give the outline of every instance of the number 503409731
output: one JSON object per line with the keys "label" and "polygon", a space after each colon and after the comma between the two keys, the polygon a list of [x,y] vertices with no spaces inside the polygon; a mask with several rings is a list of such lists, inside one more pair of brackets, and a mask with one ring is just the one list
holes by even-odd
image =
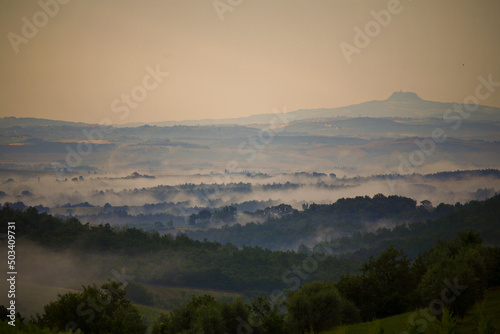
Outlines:
{"label": "number 503409731", "polygon": [[9,248],[8,255],[8,261],[9,269],[14,268],[15,264],[15,246],[16,242],[15,237],[15,222],[9,222],[8,225],[8,250]]}

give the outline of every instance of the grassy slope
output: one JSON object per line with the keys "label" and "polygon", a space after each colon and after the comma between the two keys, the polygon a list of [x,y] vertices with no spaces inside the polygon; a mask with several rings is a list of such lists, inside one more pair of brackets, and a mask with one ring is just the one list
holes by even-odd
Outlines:
{"label": "grassy slope", "polygon": [[[412,312],[402,314],[390,317],[379,320],[385,334],[399,334],[407,329],[408,319]],[[494,326],[497,330],[500,330],[500,288],[487,291],[486,298],[486,303],[488,315],[492,318]],[[370,329],[374,326],[374,322],[366,322],[347,326],[344,326],[321,333],[324,334],[363,334],[370,333]],[[471,316],[469,313],[463,320],[459,320],[459,333],[462,334],[474,333],[475,327]],[[424,333],[430,334],[434,333],[432,323],[429,323],[427,329]]]}
{"label": "grassy slope", "polygon": [[[496,287],[498,288],[492,289],[486,293],[486,307],[489,317],[491,317],[494,326],[499,333],[500,331],[500,287]],[[475,328],[472,317],[470,315],[465,317],[460,325],[460,333],[474,333]]]}

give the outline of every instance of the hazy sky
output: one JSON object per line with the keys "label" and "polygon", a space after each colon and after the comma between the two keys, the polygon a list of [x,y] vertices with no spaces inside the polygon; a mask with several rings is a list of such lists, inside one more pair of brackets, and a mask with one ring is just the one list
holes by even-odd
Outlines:
{"label": "hazy sky", "polygon": [[[217,0],[59,0],[58,10],[54,6],[55,0],[44,0],[51,15],[44,14],[37,0],[1,0],[0,5],[0,116],[35,117],[95,123],[106,117],[116,123],[235,117],[272,112],[273,108],[292,110],[304,108],[335,107],[388,97],[395,90],[414,91],[427,100],[462,103],[468,95],[474,95],[479,75],[486,77],[491,74],[494,81],[500,82],[500,0],[401,0],[398,7],[393,0]],[[355,46],[356,26],[364,31],[367,26],[372,37],[368,45],[361,45],[348,63],[340,46],[343,42]],[[388,6],[393,10],[390,20],[382,14],[383,26],[369,12],[387,10]],[[500,107],[500,86],[483,104]],[[170,75],[160,75],[157,83],[148,73],[157,69]],[[219,4],[219,14],[213,3]]]}

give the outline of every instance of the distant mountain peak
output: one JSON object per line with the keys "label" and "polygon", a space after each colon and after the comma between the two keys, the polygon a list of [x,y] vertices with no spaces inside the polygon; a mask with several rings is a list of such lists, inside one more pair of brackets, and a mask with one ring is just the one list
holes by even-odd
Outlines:
{"label": "distant mountain peak", "polygon": [[410,102],[423,101],[416,93],[399,91],[400,92],[395,92],[386,100],[391,101],[406,102]]}

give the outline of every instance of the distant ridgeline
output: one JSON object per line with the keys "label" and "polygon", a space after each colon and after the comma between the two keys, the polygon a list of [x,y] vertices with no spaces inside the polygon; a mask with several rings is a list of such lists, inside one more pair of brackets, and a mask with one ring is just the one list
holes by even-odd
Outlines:
{"label": "distant ridgeline", "polygon": [[416,93],[412,92],[408,92],[398,91],[400,92],[395,92],[386,100],[390,101],[407,102],[418,102],[423,101]]}

